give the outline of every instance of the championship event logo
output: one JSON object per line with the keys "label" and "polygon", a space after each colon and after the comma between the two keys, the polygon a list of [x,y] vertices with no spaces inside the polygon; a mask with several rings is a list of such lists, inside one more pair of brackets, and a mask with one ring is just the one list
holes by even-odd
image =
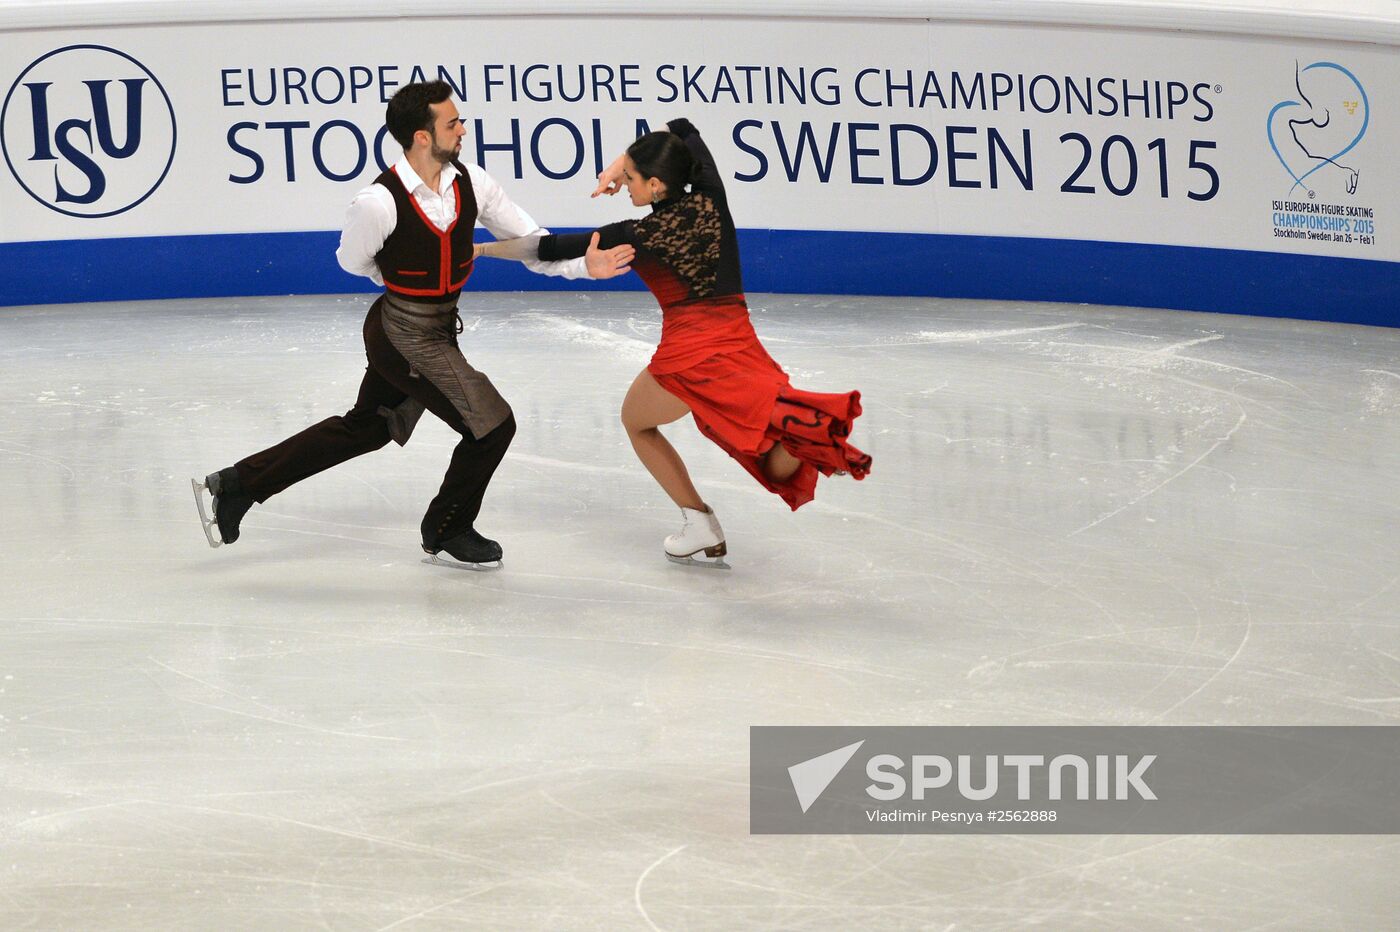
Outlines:
{"label": "championship event logo", "polygon": [[48,208],[70,216],[88,218],[107,217],[127,211],[146,200],[161,184],[172,165],[176,146],[176,121],[170,98],[154,74],[130,55],[99,45],[72,45],[47,53],[28,65],[11,85],[0,110],[0,149],[12,174],[28,194]]}
{"label": "championship event logo", "polygon": [[1334,62],[1323,61],[1294,67],[1294,87],[1297,97],[1274,104],[1268,115],[1267,134],[1271,149],[1292,183],[1283,198],[1271,201],[1271,218],[1274,237],[1332,244],[1349,253],[1376,245],[1376,215],[1373,207],[1356,203],[1356,197],[1363,189],[1362,159],[1358,150],[1370,126],[1370,102],[1362,82],[1347,68]]}
{"label": "championship event logo", "polygon": [[[1358,168],[1341,161],[1363,140],[1369,125],[1370,109],[1367,95],[1359,80],[1343,66],[1329,62],[1317,62],[1307,66],[1295,68],[1295,86],[1300,100],[1281,101],[1270,111],[1268,127],[1269,140],[1275,154],[1295,183],[1288,194],[1294,195],[1301,186],[1312,196],[1317,192],[1311,187],[1338,179],[1348,195],[1357,193],[1360,175]],[[1323,172],[1340,179],[1324,177],[1311,181],[1313,176]]]}

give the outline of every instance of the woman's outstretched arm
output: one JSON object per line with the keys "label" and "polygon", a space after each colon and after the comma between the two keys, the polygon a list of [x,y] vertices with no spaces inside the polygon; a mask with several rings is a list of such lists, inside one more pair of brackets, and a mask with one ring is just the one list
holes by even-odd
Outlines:
{"label": "woman's outstretched arm", "polygon": [[[474,255],[525,262],[542,261],[556,261],[584,256],[589,277],[596,279],[612,278],[627,273],[635,256],[635,249],[630,243],[622,242],[607,247],[600,245],[601,231],[595,231],[590,234],[535,235],[478,244],[474,248]],[[566,241],[564,249],[560,248],[560,240]]]}

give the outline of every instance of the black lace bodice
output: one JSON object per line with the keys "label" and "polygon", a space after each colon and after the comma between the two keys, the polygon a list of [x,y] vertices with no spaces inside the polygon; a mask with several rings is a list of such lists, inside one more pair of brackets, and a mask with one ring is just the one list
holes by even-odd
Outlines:
{"label": "black lace bodice", "polygon": [[[668,122],[668,129],[682,138],[701,167],[700,177],[689,192],[653,205],[652,213],[645,218],[610,224],[599,229],[600,247],[606,249],[626,242],[638,249],[639,271],[648,260],[665,266],[688,289],[687,300],[742,294],[743,290],[736,232],[719,172],[705,143],[687,119]],[[585,254],[592,233],[546,236],[539,244],[539,258],[548,261],[572,258]]]}

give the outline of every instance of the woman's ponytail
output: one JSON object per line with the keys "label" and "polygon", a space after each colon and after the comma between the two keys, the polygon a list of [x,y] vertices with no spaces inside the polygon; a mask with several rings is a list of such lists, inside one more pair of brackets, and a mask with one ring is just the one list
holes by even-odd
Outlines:
{"label": "woman's ponytail", "polygon": [[685,193],[685,187],[699,179],[701,167],[681,138],[668,131],[656,131],[641,136],[630,145],[627,152],[643,178],[656,177],[665,185],[669,196],[674,197]]}

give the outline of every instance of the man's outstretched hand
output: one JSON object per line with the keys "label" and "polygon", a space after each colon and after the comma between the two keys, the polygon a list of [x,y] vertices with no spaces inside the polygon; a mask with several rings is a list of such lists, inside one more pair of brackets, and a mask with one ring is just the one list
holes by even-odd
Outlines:
{"label": "man's outstretched hand", "polygon": [[624,244],[605,250],[599,249],[599,234],[595,231],[592,235],[585,257],[588,273],[592,279],[607,279],[629,273],[631,263],[635,257],[635,248],[629,244]]}

